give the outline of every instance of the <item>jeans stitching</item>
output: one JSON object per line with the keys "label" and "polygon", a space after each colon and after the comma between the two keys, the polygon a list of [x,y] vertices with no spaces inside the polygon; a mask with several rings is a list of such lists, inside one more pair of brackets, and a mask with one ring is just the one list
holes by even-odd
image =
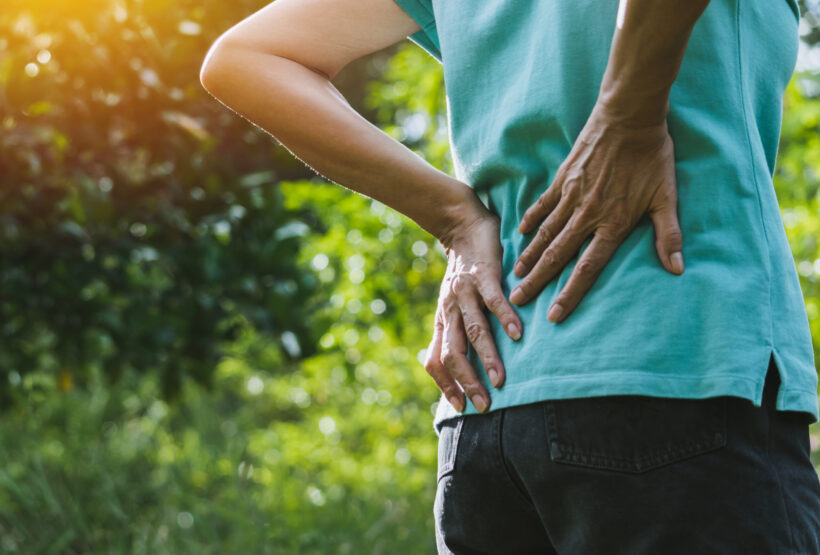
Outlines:
{"label": "jeans stitching", "polygon": [[721,448],[727,444],[726,421],[726,397],[719,397],[710,405],[711,417],[711,430],[700,439],[685,442],[681,445],[652,451],[639,457],[626,458],[609,452],[593,451],[588,448],[579,448],[561,442],[559,438],[556,407],[554,403],[545,403],[545,418],[550,450],[550,459],[555,462],[595,468],[634,472],[639,473],[677,462]]}
{"label": "jeans stitching", "polygon": [[447,456],[444,462],[438,470],[437,475],[437,483],[445,476],[454,472],[456,460],[458,452],[458,447],[462,433],[462,429],[464,424],[465,416],[461,416],[458,420],[454,429],[451,444],[447,453]]}
{"label": "jeans stitching", "polygon": [[579,454],[594,458],[600,458],[624,463],[641,462],[677,457],[711,449],[716,445],[721,445],[725,443],[725,412],[720,407],[725,403],[725,399],[721,399],[711,407],[713,429],[704,432],[703,437],[685,442],[678,445],[668,446],[650,451],[639,457],[624,457],[611,452],[594,450],[589,448],[578,448],[559,441],[555,441],[561,448],[562,453],[573,454]]}
{"label": "jeans stitching", "polygon": [[526,492],[522,490],[518,483],[512,477],[509,468],[504,461],[503,451],[501,443],[501,430],[505,409],[499,409],[498,414],[497,423],[493,431],[493,442],[495,447],[494,452],[497,464],[501,471],[501,473],[513,487],[514,490],[521,495],[522,499],[530,506],[534,508],[536,507]]}

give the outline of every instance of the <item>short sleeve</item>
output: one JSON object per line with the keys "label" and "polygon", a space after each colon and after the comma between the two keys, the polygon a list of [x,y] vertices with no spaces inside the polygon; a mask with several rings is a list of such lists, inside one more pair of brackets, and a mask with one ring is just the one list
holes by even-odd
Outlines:
{"label": "short sleeve", "polygon": [[432,4],[432,0],[393,0],[421,26],[421,30],[407,37],[413,42],[420,46],[434,57],[438,62],[442,61],[437,30]]}

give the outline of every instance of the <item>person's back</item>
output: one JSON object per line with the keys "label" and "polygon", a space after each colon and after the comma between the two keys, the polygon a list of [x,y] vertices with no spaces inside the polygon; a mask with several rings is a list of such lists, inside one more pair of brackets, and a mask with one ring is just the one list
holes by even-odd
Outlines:
{"label": "person's back", "polygon": [[[617,251],[572,316],[558,325],[546,321],[548,307],[573,270],[571,263],[532,302],[518,309],[526,330],[520,343],[509,339],[495,318],[491,320],[494,338],[508,372],[502,389],[494,390],[479,370],[492,398],[491,409],[541,400],[613,394],[639,394],[697,398],[733,394],[761,403],[765,373],[772,353],[782,376],[777,408],[804,411],[817,420],[817,381],[808,321],[772,184],[780,126],[782,95],[794,68],[797,52],[797,7],[789,0],[713,0],[695,25],[670,96],[669,131],[673,138],[686,272],[678,277],[665,272],[655,256],[652,223],[645,217]],[[507,292],[518,284],[512,266],[531,238],[516,231],[523,214],[550,183],[584,125],[596,99],[606,66],[618,6],[616,2],[497,2],[397,0],[428,23],[412,37],[443,62],[453,156],[457,177],[474,187],[501,219],[504,282]],[[443,398],[435,425],[458,413]],[[482,363],[472,348],[469,359],[477,369]]]}

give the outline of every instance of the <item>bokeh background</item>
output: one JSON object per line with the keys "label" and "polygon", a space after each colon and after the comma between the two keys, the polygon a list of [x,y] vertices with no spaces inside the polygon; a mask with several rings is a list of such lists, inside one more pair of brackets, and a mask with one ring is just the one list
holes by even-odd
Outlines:
{"label": "bokeh background", "polygon": [[[405,217],[381,204],[321,179],[268,135],[230,112],[203,92],[197,76],[209,44],[222,32],[266,3],[262,0],[4,0],[0,16],[0,461],[0,553],[434,553],[432,506],[435,489],[436,437],[431,424],[439,392],[421,367],[446,259],[436,242]],[[800,65],[788,90],[775,184],[807,302],[816,348],[820,345],[820,57],[820,1],[804,2]],[[417,46],[405,41],[347,66],[334,82],[358,111],[439,168],[452,174],[441,66]],[[811,428],[814,461],[820,465],[820,429]]]}

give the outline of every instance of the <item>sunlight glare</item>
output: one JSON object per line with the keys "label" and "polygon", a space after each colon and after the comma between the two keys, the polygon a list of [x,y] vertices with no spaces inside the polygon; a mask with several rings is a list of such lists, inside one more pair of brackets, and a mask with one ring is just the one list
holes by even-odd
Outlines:
{"label": "sunlight glare", "polygon": [[626,9],[628,0],[620,0],[617,16],[616,23],[618,29],[622,29],[624,22]]}

